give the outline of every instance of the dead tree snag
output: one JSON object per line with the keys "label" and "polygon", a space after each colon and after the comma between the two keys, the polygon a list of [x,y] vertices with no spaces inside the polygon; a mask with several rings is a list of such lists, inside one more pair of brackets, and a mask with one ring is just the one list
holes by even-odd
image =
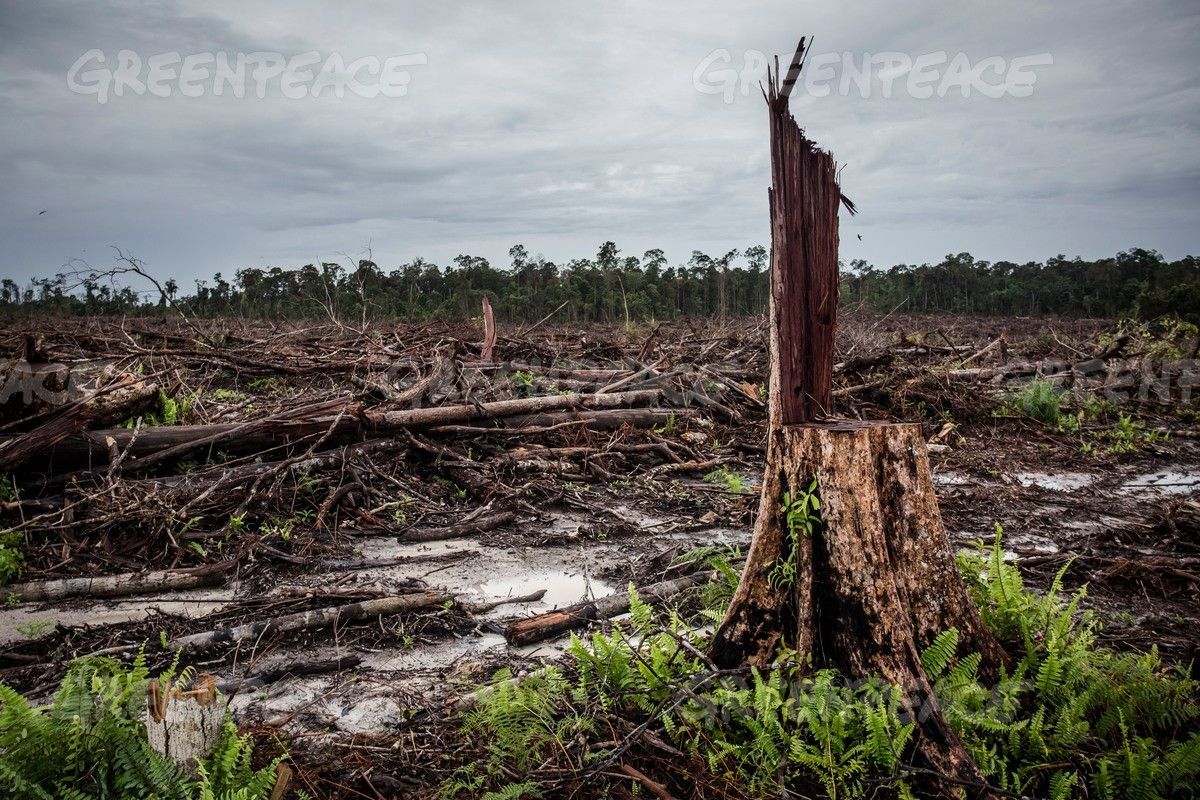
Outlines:
{"label": "dead tree snag", "polygon": [[[919,656],[940,632],[956,628],[963,648],[982,653],[986,669],[995,669],[1006,657],[983,622],[959,576],[934,496],[926,446],[919,425],[832,420],[829,415],[837,298],[838,208],[852,205],[842,197],[832,156],[807,140],[788,109],[788,94],[801,69],[805,51],[803,39],[783,85],[778,85],[778,70],[768,76],[767,100],[771,118],[772,187],[771,194],[772,236],[771,382],[767,460],[754,538],[743,574],[725,618],[713,638],[710,654],[719,667],[769,664],[783,643],[793,648],[814,667],[835,667],[852,679],[876,675],[902,688],[919,729],[915,748],[922,767],[942,776],[929,788],[941,797],[988,796],[985,780],[938,708]],[[820,496],[819,521],[804,515],[810,486]]]}

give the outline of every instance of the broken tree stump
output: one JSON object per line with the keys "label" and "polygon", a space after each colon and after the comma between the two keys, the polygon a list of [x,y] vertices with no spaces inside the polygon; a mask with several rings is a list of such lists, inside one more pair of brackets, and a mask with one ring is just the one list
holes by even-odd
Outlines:
{"label": "broken tree stump", "polygon": [[[944,778],[931,787],[941,797],[960,798],[965,786],[973,797],[991,797],[986,781],[945,718],[921,664],[920,653],[941,631],[957,629],[962,650],[982,654],[982,671],[994,673],[1007,657],[984,624],[959,575],[934,497],[927,453],[919,425],[851,422],[828,422],[783,427],[771,433],[755,534],[742,577],[727,614],[710,645],[709,655],[718,667],[769,665],[782,644],[791,647],[814,668],[834,667],[853,680],[876,675],[901,689],[903,709],[918,726],[914,750],[924,766]],[[819,520],[810,532],[789,523],[789,508],[815,485],[820,499]]]}
{"label": "broken tree stump", "polygon": [[144,721],[150,745],[190,775],[195,775],[198,763],[209,756],[220,739],[224,725],[226,708],[219,700],[215,679],[210,675],[200,675],[193,688],[186,690],[172,687],[170,683],[162,687],[157,679],[152,679],[148,686],[148,701]]}
{"label": "broken tree stump", "polygon": [[919,655],[941,632],[955,628],[962,648],[982,654],[982,671],[994,673],[1007,657],[983,622],[959,575],[934,496],[927,447],[919,425],[831,420],[833,353],[837,300],[838,206],[854,207],[841,195],[834,158],[807,139],[788,109],[788,96],[799,75],[806,51],[803,38],[782,85],[777,70],[768,74],[766,95],[771,118],[772,185],[770,195],[772,224],[770,378],[767,456],[754,537],[741,578],[725,617],[710,643],[709,655],[718,668],[765,666],[774,660],[782,645],[790,646],[810,669],[835,668],[850,680],[878,677],[900,688],[903,708],[916,725],[912,755],[930,779],[924,788],[930,795],[947,798],[996,796],[939,708]]}
{"label": "broken tree stump", "polygon": [[[711,644],[709,655],[718,666],[767,665],[784,643],[812,661],[812,668],[833,667],[852,679],[877,676],[901,688],[907,711],[917,723],[916,750],[929,767],[950,780],[942,795],[954,798],[962,786],[986,787],[986,782],[946,721],[922,667],[920,653],[941,632],[955,627],[963,651],[982,653],[984,663],[992,671],[1007,658],[982,620],[959,575],[934,497],[925,443],[918,424],[826,422],[784,427],[772,433],[755,534],[745,568],[728,613]],[[815,481],[820,500],[819,520],[810,533],[789,531],[788,505],[806,494]],[[781,583],[781,564],[795,564],[790,584]]]}

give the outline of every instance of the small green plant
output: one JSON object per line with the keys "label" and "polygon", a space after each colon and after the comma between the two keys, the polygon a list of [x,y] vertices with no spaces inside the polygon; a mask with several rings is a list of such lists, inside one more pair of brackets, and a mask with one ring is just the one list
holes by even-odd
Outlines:
{"label": "small green plant", "polygon": [[246,395],[236,390],[227,388],[217,388],[212,393],[212,398],[217,401],[224,402],[240,402],[246,399]]}
{"label": "small green plant", "polygon": [[791,493],[784,493],[780,511],[783,516],[788,536],[788,546],[787,557],[776,562],[768,576],[768,583],[774,588],[781,589],[790,587],[794,584],[798,571],[798,560],[797,554],[801,536],[811,537],[815,526],[820,520],[819,515],[820,505],[817,482],[815,478],[806,489],[794,497]]}
{"label": "small green plant", "polygon": [[534,387],[535,381],[533,374],[528,371],[515,371],[509,374],[509,379],[518,397],[527,397],[532,391]]}
{"label": "small green plant", "polygon": [[259,529],[259,534],[263,539],[268,538],[275,537],[285,542],[290,541],[292,534],[293,524],[292,520],[273,520],[269,523],[263,524]]}
{"label": "small green plant", "polygon": [[1107,417],[1116,411],[1116,406],[1112,401],[1105,397],[1098,395],[1089,395],[1084,401],[1081,408],[1085,419],[1089,421],[1097,421]]}
{"label": "small green plant", "polygon": [[1063,397],[1052,383],[1041,378],[1036,378],[1019,392],[1011,396],[1005,404],[1007,412],[1025,416],[1051,426],[1057,426],[1060,422]]}
{"label": "small green plant", "polygon": [[717,575],[716,579],[700,586],[701,616],[714,623],[719,623],[723,618],[727,607],[739,583],[740,576],[733,563],[744,558],[744,553],[737,547],[710,545],[695,548],[681,555],[677,561],[699,565],[715,571]]}
{"label": "small green plant", "polygon": [[[143,415],[142,422],[144,426],[167,426],[179,424],[188,415],[195,400],[195,395],[185,396],[182,400],[177,400],[169,395],[165,391],[159,390],[159,407],[157,412]],[[125,427],[133,427],[135,421],[131,419],[125,422]]]}
{"label": "small green plant", "polygon": [[247,384],[248,388],[257,391],[272,393],[281,391],[285,388],[285,384],[279,378],[273,377],[263,377],[250,380]]}
{"label": "small green plant", "polygon": [[14,625],[14,629],[27,638],[32,639],[37,638],[47,630],[51,628],[56,624],[54,620],[31,620],[31,621]]}
{"label": "small green plant", "polygon": [[310,495],[315,495],[317,490],[324,484],[324,480],[308,473],[302,473],[296,479],[296,484],[298,489],[305,494]]}
{"label": "small green plant", "polygon": [[0,475],[0,502],[10,503],[17,502],[20,498],[20,491],[14,475]]}
{"label": "small green plant", "polygon": [[164,425],[175,425],[187,416],[195,398],[191,396],[186,397],[182,400],[176,400],[160,390],[160,411],[157,416],[151,415],[149,424]]}
{"label": "small green plant", "polygon": [[723,485],[730,491],[736,494],[742,494],[749,493],[750,489],[745,477],[724,465],[711,471],[704,476],[704,480],[710,483]]}
{"label": "small green plant", "polygon": [[671,435],[675,433],[677,421],[674,412],[669,413],[666,421],[660,426],[656,426],[653,428],[654,432],[663,435]]}
{"label": "small green plant", "polygon": [[1146,445],[1157,443],[1166,437],[1157,431],[1145,431],[1145,423],[1120,412],[1112,427],[1092,434],[1091,442],[1085,439],[1081,447],[1082,452],[1089,455],[1121,455],[1136,452]]}
{"label": "small green plant", "polygon": [[20,578],[23,573],[25,564],[25,557],[23,549],[24,537],[19,531],[8,530],[0,532],[0,586],[6,585]]}

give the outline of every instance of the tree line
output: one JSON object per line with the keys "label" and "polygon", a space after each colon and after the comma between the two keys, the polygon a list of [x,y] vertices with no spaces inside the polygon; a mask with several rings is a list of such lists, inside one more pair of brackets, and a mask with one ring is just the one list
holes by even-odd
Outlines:
{"label": "tree line", "polygon": [[[444,266],[419,258],[387,271],[368,258],[352,263],[323,262],[294,269],[253,267],[195,282],[194,291],[182,293],[175,279],[164,280],[153,292],[139,292],[121,282],[130,271],[73,270],[21,286],[6,277],[0,284],[0,300],[6,312],[25,311],[80,315],[160,313],[171,303],[199,317],[309,318],[328,315],[343,319],[463,319],[479,314],[481,296],[487,295],[501,321],[532,322],[556,311],[561,322],[617,322],[688,317],[736,317],[765,313],[769,299],[768,249],[757,245],[715,256],[695,250],[686,263],[672,265],[660,248],[626,256],[610,241],[601,245],[595,256],[556,263],[531,254],[522,244],[510,248],[508,265],[499,268],[480,256],[460,255]],[[948,256],[939,263],[880,268],[859,259],[842,265],[841,303],[875,310],[1018,316],[1152,317],[1172,313],[1194,322],[1200,321],[1200,261],[1194,255],[1169,262],[1154,250],[1132,249],[1098,261],[1056,256],[1043,262],[982,261],[966,253]]]}

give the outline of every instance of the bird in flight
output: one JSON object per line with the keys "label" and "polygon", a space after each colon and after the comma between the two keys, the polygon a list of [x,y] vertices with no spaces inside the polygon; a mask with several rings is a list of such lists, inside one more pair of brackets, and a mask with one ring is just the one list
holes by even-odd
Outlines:
{"label": "bird in flight", "polygon": [[47,213],[47,210],[41,210],[43,211],[39,211],[38,214],[39,216],[44,214]]}
{"label": "bird in flight", "polygon": [[861,234],[857,234],[857,237],[860,242],[862,240],[862,236]]}

